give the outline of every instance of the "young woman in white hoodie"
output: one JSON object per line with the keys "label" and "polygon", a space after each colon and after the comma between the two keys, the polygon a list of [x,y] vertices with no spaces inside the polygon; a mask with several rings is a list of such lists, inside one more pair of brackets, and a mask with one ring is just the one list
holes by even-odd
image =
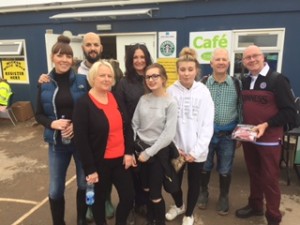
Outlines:
{"label": "young woman in white hoodie", "polygon": [[[200,175],[203,165],[206,160],[208,152],[208,147],[213,133],[214,111],[214,104],[208,88],[200,82],[195,81],[196,76],[200,73],[199,62],[198,62],[195,50],[194,50],[185,46],[180,53],[179,58],[176,64],[179,78],[173,85],[168,88],[167,92],[176,99],[178,107],[177,129],[174,141],[179,153],[184,156],[186,162],[188,173],[188,183],[187,204],[186,211],[183,201],[183,194],[181,189],[178,193],[171,194],[176,204],[171,206],[169,210],[166,214],[166,220],[174,220],[178,215],[185,213],[183,220],[182,225],[193,225],[194,221],[193,212],[198,199],[200,184]],[[181,184],[185,167],[184,165],[178,173],[180,184]]]}

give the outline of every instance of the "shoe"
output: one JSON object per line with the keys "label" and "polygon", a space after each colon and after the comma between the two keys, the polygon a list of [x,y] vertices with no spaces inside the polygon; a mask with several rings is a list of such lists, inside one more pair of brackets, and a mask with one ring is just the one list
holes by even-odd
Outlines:
{"label": "shoe", "polygon": [[223,216],[228,214],[229,210],[229,207],[228,196],[224,197],[220,196],[219,199],[217,209],[218,214]]}
{"label": "shoe", "polygon": [[208,202],[208,198],[209,194],[208,191],[203,191],[202,193],[201,191],[198,199],[198,204],[197,204],[199,209],[205,210],[207,207]]}
{"label": "shoe", "polygon": [[252,207],[248,205],[240,209],[236,210],[235,215],[237,216],[235,217],[242,218],[248,218],[254,216],[263,216],[264,214],[265,213],[261,210],[256,210],[252,208],[250,208]]}
{"label": "shoe", "polygon": [[185,211],[185,206],[184,204],[180,207],[175,206],[177,205],[172,205],[168,211],[165,216],[166,218],[166,219],[170,221],[174,219],[179,215],[183,214]]}
{"label": "shoe", "polygon": [[107,219],[112,219],[114,216],[114,210],[115,212],[114,206],[113,206],[111,201],[106,200],[105,203],[105,215]]}
{"label": "shoe", "polygon": [[193,225],[194,223],[194,219],[193,215],[189,217],[188,216],[184,216],[183,219],[182,225]]}
{"label": "shoe", "polygon": [[132,209],[129,214],[127,218],[126,225],[135,225],[135,211],[136,210]]}

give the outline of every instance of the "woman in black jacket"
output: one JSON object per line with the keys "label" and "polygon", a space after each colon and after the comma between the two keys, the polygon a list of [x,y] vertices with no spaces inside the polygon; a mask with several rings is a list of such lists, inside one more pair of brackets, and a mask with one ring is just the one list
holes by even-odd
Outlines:
{"label": "woman in black jacket", "polygon": [[[125,64],[126,68],[125,75],[120,81],[117,85],[114,91],[116,95],[122,102],[126,107],[126,111],[130,120],[132,119],[136,106],[141,96],[145,93],[144,80],[145,71],[146,67],[152,64],[152,60],[149,52],[145,44],[138,44],[131,45],[126,53]],[[139,213],[145,217],[146,211],[146,205],[148,200],[146,195],[142,188],[140,178],[138,173],[134,170],[132,170],[132,176],[134,184],[135,196],[135,209],[132,214],[129,218],[128,224],[134,224],[134,211]]]}
{"label": "woman in black jacket", "polygon": [[89,72],[88,77],[88,81],[91,87],[89,93],[81,98],[76,105],[73,116],[74,128],[74,136],[75,144],[80,156],[86,176],[87,182],[95,184],[95,202],[92,208],[95,221],[97,225],[102,225],[106,224],[105,213],[105,194],[110,183],[114,184],[117,190],[120,200],[116,212],[116,225],[125,225],[127,217],[133,205],[134,192],[130,173],[128,169],[132,164],[133,135],[130,121],[122,104],[123,103],[118,101],[110,91],[115,82],[113,69],[107,61],[102,60],[94,63]]}

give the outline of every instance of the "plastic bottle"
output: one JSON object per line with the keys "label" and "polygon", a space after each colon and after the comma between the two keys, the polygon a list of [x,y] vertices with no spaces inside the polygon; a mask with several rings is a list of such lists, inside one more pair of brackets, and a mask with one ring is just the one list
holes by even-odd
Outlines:
{"label": "plastic bottle", "polygon": [[[69,137],[63,137],[61,134],[61,140],[64,145],[67,145],[71,143],[71,139],[67,138]],[[65,115],[63,115],[62,114],[61,119],[65,119]]]}
{"label": "plastic bottle", "polygon": [[93,205],[95,200],[94,184],[92,183],[87,183],[86,192],[86,204],[89,205]]}

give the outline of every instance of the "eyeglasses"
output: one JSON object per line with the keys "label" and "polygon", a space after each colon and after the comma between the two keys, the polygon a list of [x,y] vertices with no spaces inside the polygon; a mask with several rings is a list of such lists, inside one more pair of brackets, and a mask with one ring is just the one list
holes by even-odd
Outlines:
{"label": "eyeglasses", "polygon": [[139,45],[137,46],[142,45],[146,46],[146,43],[144,42],[140,42],[136,43],[131,43],[130,46]]}
{"label": "eyeglasses", "polygon": [[247,56],[243,58],[243,60],[248,61],[250,61],[252,59],[256,60],[257,59],[263,54],[252,54],[254,55]]}
{"label": "eyeglasses", "polygon": [[154,74],[150,75],[145,75],[146,82],[147,80],[148,82],[151,78],[154,82],[155,81],[162,75],[158,74]]}

